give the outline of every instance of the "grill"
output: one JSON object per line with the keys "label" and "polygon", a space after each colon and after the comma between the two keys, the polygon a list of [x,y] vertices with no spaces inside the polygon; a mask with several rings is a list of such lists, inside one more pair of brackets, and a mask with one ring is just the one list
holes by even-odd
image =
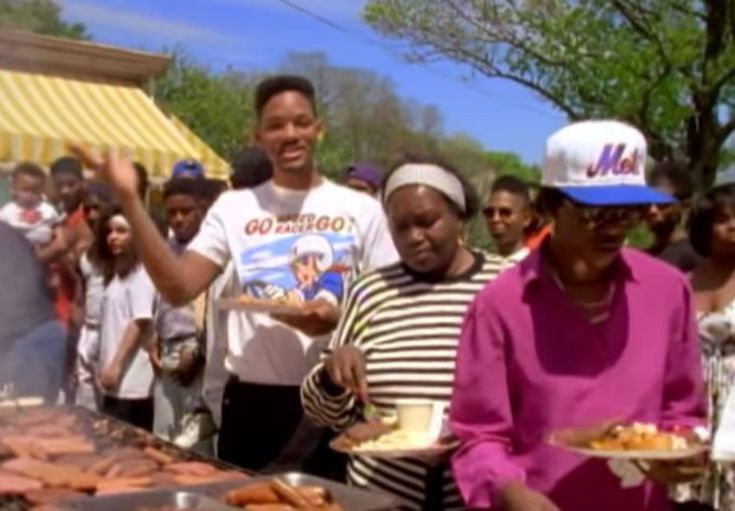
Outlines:
{"label": "grill", "polygon": [[[397,502],[393,497],[377,493],[369,493],[330,481],[298,473],[289,473],[271,476],[253,477],[249,479],[189,486],[179,486],[173,483],[169,486],[144,492],[111,496],[97,496],[92,498],[52,504],[55,508],[73,511],[101,511],[109,509],[123,509],[130,511],[152,506],[171,502],[182,495],[189,499],[198,499],[203,502],[208,498],[219,500],[226,490],[251,484],[276,477],[293,486],[313,485],[325,488],[346,511],[380,511],[397,509]],[[170,443],[157,438],[150,433],[113,418],[78,407],[63,406],[59,407],[36,407],[8,409],[0,408],[0,438],[8,434],[9,425],[19,420],[45,413],[74,417],[74,430],[94,444],[98,453],[111,448],[141,447],[154,447],[177,461],[201,461],[223,471],[237,471],[250,475],[245,471],[220,460],[182,449]],[[20,496],[0,496],[0,511],[29,511],[33,507]],[[9,452],[0,452],[0,462],[15,457]],[[43,420],[42,415],[35,425],[47,424],[50,419]]]}
{"label": "grill", "polygon": [[[153,447],[181,462],[196,461],[206,463],[220,470],[227,471],[238,471],[249,475],[246,471],[222,461],[195,452],[182,449],[173,444],[160,439],[148,432],[111,417],[76,406],[50,406],[25,408],[20,407],[0,409],[0,437],[7,434],[9,428],[26,417],[30,419],[35,416],[37,420],[31,422],[30,426],[53,425],[59,414],[74,418],[74,432],[84,436],[87,441],[93,443],[98,453],[114,448],[132,447],[136,448]],[[0,511],[28,511],[31,507],[21,496],[0,496]],[[0,447],[0,462],[13,458],[15,454]],[[44,420],[43,414],[49,413],[50,419]],[[15,427],[19,430],[22,435],[22,428]]]}

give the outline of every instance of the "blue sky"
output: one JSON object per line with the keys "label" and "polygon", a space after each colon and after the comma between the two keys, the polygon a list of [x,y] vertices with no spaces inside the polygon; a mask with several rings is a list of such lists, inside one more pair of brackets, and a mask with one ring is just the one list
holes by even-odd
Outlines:
{"label": "blue sky", "polygon": [[155,51],[180,45],[199,62],[216,71],[230,66],[236,69],[266,71],[277,68],[288,51],[318,51],[326,53],[333,64],[369,69],[392,78],[401,96],[438,106],[443,115],[447,133],[464,132],[481,141],[488,149],[515,152],[528,162],[539,162],[545,138],[564,123],[564,117],[526,90],[508,82],[477,78],[465,83],[460,79],[469,75],[468,69],[449,63],[433,64],[429,67],[407,63],[400,55],[400,45],[380,39],[359,17],[364,0],[290,0],[294,3],[320,15],[343,28],[337,30],[275,0],[59,0],[65,19],[84,22],[97,41],[137,49]]}

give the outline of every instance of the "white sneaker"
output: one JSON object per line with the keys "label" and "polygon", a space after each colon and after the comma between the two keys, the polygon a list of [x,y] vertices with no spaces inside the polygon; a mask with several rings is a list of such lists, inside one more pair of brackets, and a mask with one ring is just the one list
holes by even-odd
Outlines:
{"label": "white sneaker", "polygon": [[214,436],[218,430],[216,425],[210,413],[198,411],[198,412],[186,414],[182,420],[183,424],[182,431],[172,442],[179,447],[186,449],[190,449],[200,442],[208,439]]}

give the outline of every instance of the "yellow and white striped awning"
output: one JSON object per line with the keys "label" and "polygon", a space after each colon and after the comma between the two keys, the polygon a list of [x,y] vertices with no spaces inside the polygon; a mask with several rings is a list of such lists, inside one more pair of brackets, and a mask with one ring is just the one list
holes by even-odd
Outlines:
{"label": "yellow and white striped awning", "polygon": [[228,181],[230,173],[230,165],[222,158],[209,146],[196,135],[188,126],[175,116],[171,114],[170,118],[172,122],[192,147],[196,150],[199,155],[198,161],[202,164],[208,177]]}
{"label": "yellow and white striped awning", "polygon": [[25,160],[47,165],[59,157],[68,154],[67,146],[71,143],[81,144],[95,149],[122,148],[131,151],[134,159],[146,166],[152,178],[167,179],[176,160],[187,158],[199,158],[199,153],[148,96],[140,88],[98,83],[45,75],[4,70],[0,70],[0,161],[20,161]]}

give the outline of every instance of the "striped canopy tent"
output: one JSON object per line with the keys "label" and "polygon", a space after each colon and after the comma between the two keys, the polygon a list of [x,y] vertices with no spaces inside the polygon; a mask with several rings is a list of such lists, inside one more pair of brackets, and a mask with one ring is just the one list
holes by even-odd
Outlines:
{"label": "striped canopy tent", "polygon": [[196,135],[188,126],[175,116],[171,115],[171,121],[192,147],[196,150],[199,155],[198,161],[203,165],[208,177],[228,181],[231,170],[229,163],[221,157],[209,146]]}
{"label": "striped canopy tent", "polygon": [[167,179],[175,162],[185,158],[201,159],[205,145],[195,147],[139,87],[81,80],[43,74],[0,69],[0,161],[30,161],[47,165],[59,157],[68,154],[68,144],[75,143],[98,150],[117,148],[129,150],[135,160],[145,165],[154,180]]}

